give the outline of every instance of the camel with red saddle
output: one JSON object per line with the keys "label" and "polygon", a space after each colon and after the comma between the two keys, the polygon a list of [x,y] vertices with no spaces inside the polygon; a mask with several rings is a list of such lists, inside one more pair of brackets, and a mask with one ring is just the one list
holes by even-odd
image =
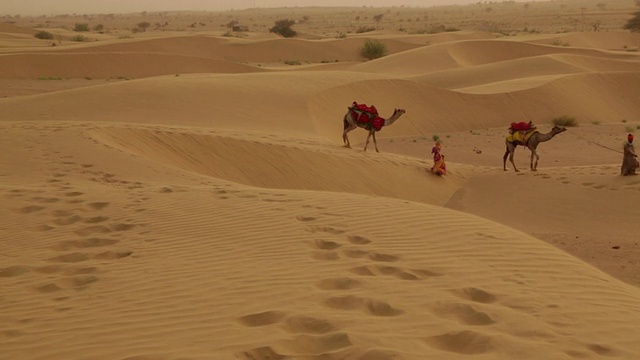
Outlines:
{"label": "camel with red saddle", "polygon": [[531,171],[537,171],[537,167],[539,159],[536,149],[541,142],[545,142],[550,140],[557,135],[567,130],[566,128],[558,126],[554,126],[549,133],[541,133],[530,123],[512,123],[512,125],[509,129],[510,133],[506,138],[506,150],[503,159],[503,170],[507,172],[506,165],[507,156],[508,157],[516,172],[519,172],[513,160],[515,151],[518,145],[527,147],[531,152],[530,167]]}
{"label": "camel with red saddle", "polygon": [[365,152],[372,136],[376,152],[379,152],[375,135],[376,132],[381,130],[383,126],[387,126],[392,124],[401,116],[406,112],[404,109],[394,109],[393,113],[389,118],[385,119],[379,116],[375,106],[367,106],[364,104],[358,104],[354,101],[352,105],[348,110],[343,119],[343,142],[345,143],[344,147],[351,148],[347,133],[359,127],[369,131],[364,148]]}

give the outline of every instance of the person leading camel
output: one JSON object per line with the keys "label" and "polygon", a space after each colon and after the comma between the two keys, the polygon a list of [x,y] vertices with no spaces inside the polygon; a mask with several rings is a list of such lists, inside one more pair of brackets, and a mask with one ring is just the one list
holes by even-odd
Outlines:
{"label": "person leading camel", "polygon": [[627,142],[623,146],[623,160],[621,168],[621,175],[625,176],[630,175],[636,175],[636,170],[640,165],[637,159],[637,155],[634,148],[633,141],[634,137],[632,134],[628,134],[627,138]]}
{"label": "person leading camel", "polygon": [[441,152],[442,144],[440,140],[437,140],[435,145],[432,149],[431,153],[433,154],[433,158],[434,164],[430,171],[439,176],[446,175],[446,166],[445,162],[444,157]]}

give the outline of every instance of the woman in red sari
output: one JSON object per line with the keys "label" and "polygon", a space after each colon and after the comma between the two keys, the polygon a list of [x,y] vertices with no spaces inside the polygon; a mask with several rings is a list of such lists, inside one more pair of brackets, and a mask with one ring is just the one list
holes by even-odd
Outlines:
{"label": "woman in red sari", "polygon": [[442,145],[440,140],[437,140],[435,145],[432,149],[431,153],[433,154],[433,158],[434,164],[430,171],[437,175],[440,176],[446,175],[446,166],[444,158],[444,155],[441,154]]}

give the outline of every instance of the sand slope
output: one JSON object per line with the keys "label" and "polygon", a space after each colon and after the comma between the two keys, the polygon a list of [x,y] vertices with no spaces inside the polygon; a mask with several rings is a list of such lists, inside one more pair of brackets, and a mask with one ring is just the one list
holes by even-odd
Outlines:
{"label": "sand slope", "polygon": [[[640,357],[640,282],[637,261],[640,247],[634,237],[640,197],[637,177],[618,177],[622,139],[640,125],[640,58],[636,53],[604,50],[602,35],[590,41],[589,34],[568,34],[585,46],[570,49],[538,43],[525,36],[504,40],[487,38],[487,32],[416,36],[382,32],[375,36],[390,46],[392,55],[364,63],[349,53],[365,36],[322,40],[227,39],[213,36],[142,36],[138,39],[108,40],[75,46],[4,52],[0,57],[0,76],[8,85],[41,83],[29,96],[8,89],[0,102],[0,343],[4,358],[11,359],[510,359],[634,359]],[[528,152],[519,148],[516,163],[524,172],[502,171],[505,134],[510,121],[534,121],[546,133],[554,116],[574,116],[580,124],[540,147],[540,171],[528,172]],[[401,107],[408,113],[376,134],[381,153],[363,149],[366,132],[358,128],[349,134],[354,149],[342,148],[342,118],[352,101],[374,104],[384,117]],[[433,136],[442,137],[450,174],[440,178],[428,173]],[[47,87],[41,81],[78,81],[87,76],[89,85]],[[282,66],[283,56],[310,64]],[[61,76],[62,80],[36,80],[41,76]],[[106,81],[121,74],[131,80]],[[321,62],[336,57],[337,65]]]}

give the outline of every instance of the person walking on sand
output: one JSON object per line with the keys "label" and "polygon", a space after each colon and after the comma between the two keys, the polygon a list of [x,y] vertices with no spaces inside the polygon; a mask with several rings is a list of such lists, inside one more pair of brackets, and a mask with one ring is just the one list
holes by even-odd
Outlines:
{"label": "person walking on sand", "polygon": [[447,173],[444,157],[441,152],[442,144],[440,140],[437,140],[434,147],[432,149],[431,153],[433,154],[433,158],[434,164],[430,171],[439,176],[446,175],[446,171]]}
{"label": "person walking on sand", "polygon": [[621,168],[621,175],[625,176],[632,175],[636,175],[636,170],[640,165],[637,159],[637,155],[634,148],[633,141],[634,137],[632,134],[628,134],[627,138],[627,142],[623,146],[623,160]]}

